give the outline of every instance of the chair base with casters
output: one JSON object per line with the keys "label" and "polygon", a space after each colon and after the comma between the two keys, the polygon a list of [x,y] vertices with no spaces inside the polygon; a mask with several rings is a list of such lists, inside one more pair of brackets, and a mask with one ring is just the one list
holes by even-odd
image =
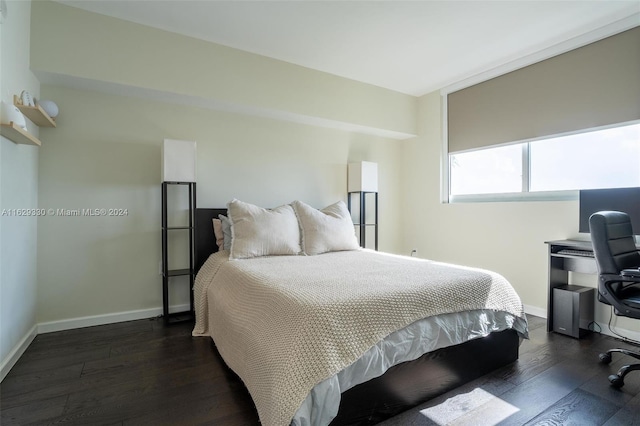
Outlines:
{"label": "chair base with casters", "polygon": [[[608,378],[612,386],[616,388],[621,388],[624,384],[624,379],[627,374],[632,371],[640,370],[640,364],[631,364],[629,365],[625,365],[619,369],[618,373],[610,375]],[[626,349],[620,349],[611,349],[606,352],[599,355],[600,361],[604,364],[610,364],[612,361],[612,356],[611,354],[615,352],[624,354],[640,360],[640,354]]]}
{"label": "chair base with casters", "polygon": [[[630,218],[627,213],[615,211],[601,211],[593,214],[589,219],[590,231],[599,278],[598,283],[598,300],[603,303],[611,305],[615,315],[636,319],[640,319],[640,252],[636,246]],[[617,373],[610,375],[608,379],[613,387],[620,388],[624,385],[624,380],[627,374],[633,371],[640,370],[640,363],[623,365]],[[605,364],[612,363],[612,353],[620,353],[640,360],[640,352],[616,348],[600,354],[600,361]]]}
{"label": "chair base with casters", "polygon": [[[637,285],[640,279],[640,270],[624,270],[619,276],[610,276],[606,274],[601,275],[600,280],[600,289],[605,289],[604,294],[599,293],[599,299],[605,303],[612,304],[615,314],[638,319],[640,318],[637,311],[640,306],[640,286]],[[626,375],[632,371],[636,371],[640,370],[640,364],[629,364],[621,367],[617,373],[608,377],[612,387],[621,388],[624,384],[624,379]],[[634,358],[640,360],[640,352],[626,349],[615,348],[600,354],[600,361],[604,364],[610,364],[612,361],[612,352],[620,353]],[[617,290],[618,297],[614,300],[605,298],[613,289],[614,282],[620,285]]]}

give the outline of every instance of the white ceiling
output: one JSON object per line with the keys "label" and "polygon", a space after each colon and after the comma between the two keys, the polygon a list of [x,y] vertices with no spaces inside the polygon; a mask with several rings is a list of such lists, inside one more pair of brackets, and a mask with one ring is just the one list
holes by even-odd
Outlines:
{"label": "white ceiling", "polygon": [[624,1],[481,1],[218,1],[166,0],[127,1],[117,0],[59,0],[60,3],[154,27],[202,39],[409,94],[419,96],[621,20],[630,18],[640,24],[640,0]]}

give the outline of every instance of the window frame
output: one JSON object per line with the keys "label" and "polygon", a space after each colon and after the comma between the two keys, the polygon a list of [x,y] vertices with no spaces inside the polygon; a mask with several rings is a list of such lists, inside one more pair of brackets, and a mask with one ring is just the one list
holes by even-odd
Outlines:
{"label": "window frame", "polygon": [[530,168],[529,145],[530,140],[526,142],[520,142],[522,145],[522,186],[520,192],[502,193],[470,194],[466,194],[456,195],[450,194],[450,155],[448,152],[448,146],[444,147],[442,158],[443,166],[442,185],[441,189],[442,203],[465,203],[488,202],[538,201],[565,201],[578,200],[579,196],[579,190],[538,191],[534,192],[529,192],[530,174]]}
{"label": "window frame", "polygon": [[[640,124],[640,119],[628,122],[574,131],[527,140],[514,142],[515,145],[521,145],[522,157],[522,186],[520,192],[504,193],[471,194],[455,195],[450,193],[450,175],[451,171],[450,160],[450,154],[445,139],[443,145],[443,154],[442,156],[443,164],[446,168],[446,175],[442,176],[443,183],[442,188],[443,203],[486,202],[525,201],[557,201],[578,200],[580,189],[572,190],[536,191],[530,191],[531,169],[530,144],[540,141],[621,127]],[[490,149],[496,147],[488,147],[484,149]]]}

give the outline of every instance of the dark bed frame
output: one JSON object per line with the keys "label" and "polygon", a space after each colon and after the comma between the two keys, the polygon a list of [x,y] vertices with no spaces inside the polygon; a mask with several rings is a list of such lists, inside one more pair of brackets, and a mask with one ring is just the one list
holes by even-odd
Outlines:
{"label": "dark bed frame", "polygon": [[[464,343],[430,352],[415,360],[394,366],[381,376],[359,385],[342,393],[338,416],[331,422],[331,426],[354,425],[371,425],[382,421],[399,413],[511,363],[518,359],[519,337],[513,329],[491,334],[484,338],[472,340]],[[210,255],[218,250],[213,234],[212,219],[226,213],[226,209],[197,208],[195,217],[196,235],[196,251],[195,256],[196,270],[197,272]]]}

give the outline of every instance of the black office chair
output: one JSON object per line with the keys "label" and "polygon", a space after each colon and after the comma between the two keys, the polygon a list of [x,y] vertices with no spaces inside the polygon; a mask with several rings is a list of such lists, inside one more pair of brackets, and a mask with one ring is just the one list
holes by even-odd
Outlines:
{"label": "black office chair", "polygon": [[[640,254],[635,245],[630,217],[626,213],[614,211],[602,211],[593,214],[589,220],[591,237],[599,276],[598,291],[598,297],[601,302],[612,305],[616,315],[640,319]],[[624,378],[629,372],[640,369],[640,364],[624,365],[617,374],[608,376],[612,386],[619,388],[624,385]],[[599,355],[602,363],[609,364],[612,359],[612,353],[617,352],[640,359],[640,353],[623,349],[612,349]]]}

